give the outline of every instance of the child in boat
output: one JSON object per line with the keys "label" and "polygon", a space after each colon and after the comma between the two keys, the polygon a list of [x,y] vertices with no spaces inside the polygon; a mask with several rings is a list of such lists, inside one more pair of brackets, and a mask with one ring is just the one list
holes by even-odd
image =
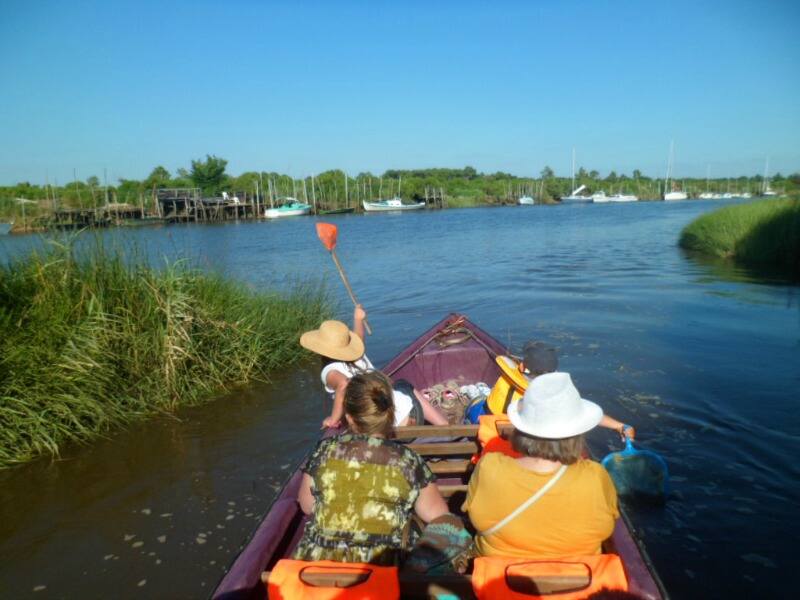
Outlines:
{"label": "child in boat", "polygon": [[293,557],[302,560],[332,560],[344,562],[361,562],[385,565],[397,564],[403,544],[403,531],[413,511],[426,523],[448,514],[448,508],[434,482],[435,477],[423,459],[408,447],[387,439],[393,431],[394,411],[391,385],[387,377],[378,371],[355,374],[347,384],[344,396],[344,412],[349,432],[321,440],[301,469],[303,473],[298,499],[301,509],[311,516]]}
{"label": "child in boat", "polygon": [[546,558],[598,554],[603,541],[610,536],[619,515],[616,490],[610,476],[600,464],[582,457],[584,434],[599,424],[603,415],[602,409],[595,403],[582,399],[567,373],[554,372],[541,375],[530,382],[522,399],[508,407],[508,416],[514,428],[511,439],[512,446],[521,456],[516,459],[499,452],[484,453],[472,475],[463,507],[478,532],[475,539],[476,550],[483,555]]}
{"label": "child in boat", "polygon": [[[517,363],[508,357],[498,357],[498,363],[502,370],[502,374],[497,380],[488,397],[486,407],[491,414],[505,414],[512,402],[516,402],[522,395],[520,390],[524,391],[530,381],[543,374],[557,371],[558,365],[558,355],[554,348],[538,341],[528,341],[523,348],[523,360]],[[635,439],[635,430],[632,426],[625,424],[610,416],[604,414],[599,425],[617,431],[624,441],[625,437]]]}
{"label": "child in boat", "polygon": [[[305,348],[323,357],[324,366],[321,372],[321,379],[327,393],[331,394],[333,398],[332,413],[322,421],[322,428],[339,426],[343,415],[344,391],[351,377],[358,373],[362,373],[375,369],[365,353],[364,338],[364,324],[366,313],[360,304],[354,308],[352,332],[341,321],[324,321],[318,329],[304,333],[300,339],[300,344]],[[424,419],[435,425],[448,425],[447,419],[423,397],[418,395],[409,384],[403,391],[394,389],[394,426],[401,426],[407,424],[409,416],[415,408],[415,402],[419,405]]]}

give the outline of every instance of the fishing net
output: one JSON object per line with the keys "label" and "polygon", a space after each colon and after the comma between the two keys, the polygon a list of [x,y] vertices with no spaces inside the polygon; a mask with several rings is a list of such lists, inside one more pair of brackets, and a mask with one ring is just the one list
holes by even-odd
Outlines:
{"label": "fishing net", "polygon": [[669,477],[666,463],[658,454],[645,450],[635,449],[629,441],[626,450],[609,454],[603,461],[603,465],[609,473],[615,484],[618,494],[623,495],[644,497],[652,499],[662,499],[667,495]]}

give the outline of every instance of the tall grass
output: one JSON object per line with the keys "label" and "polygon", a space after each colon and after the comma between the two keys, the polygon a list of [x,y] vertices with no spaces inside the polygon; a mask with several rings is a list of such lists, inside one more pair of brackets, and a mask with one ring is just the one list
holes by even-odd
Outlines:
{"label": "tall grass", "polygon": [[254,379],[265,379],[272,369],[293,362],[302,355],[297,339],[301,331],[317,325],[329,313],[324,289],[308,284],[285,295],[258,292],[218,275],[202,273],[179,261],[154,270],[141,256],[124,256],[121,250],[109,250],[97,241],[79,251],[75,244],[51,245],[46,250],[0,265],[0,468],[43,454],[57,455],[63,444],[72,441],[86,441],[121,424],[183,405],[197,403],[228,387]]}
{"label": "tall grass", "polygon": [[739,263],[751,266],[768,266],[786,271],[788,275],[800,279],[800,200],[793,199],[759,201],[726,207],[701,216],[684,228],[679,243],[682,247],[712,256],[730,258]]}

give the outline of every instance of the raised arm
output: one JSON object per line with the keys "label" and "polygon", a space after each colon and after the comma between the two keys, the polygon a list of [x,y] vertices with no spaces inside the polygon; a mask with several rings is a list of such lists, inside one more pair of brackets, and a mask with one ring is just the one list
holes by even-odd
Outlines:
{"label": "raised arm", "polygon": [[367,315],[361,304],[357,304],[354,309],[353,320],[353,331],[360,337],[362,341],[365,341],[365,331],[364,322],[366,319]]}

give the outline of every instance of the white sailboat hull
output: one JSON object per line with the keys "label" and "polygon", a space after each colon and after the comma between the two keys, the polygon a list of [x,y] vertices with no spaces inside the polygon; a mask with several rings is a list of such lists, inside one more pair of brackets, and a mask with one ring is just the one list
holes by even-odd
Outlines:
{"label": "white sailboat hull", "polygon": [[560,201],[563,203],[585,203],[592,202],[594,198],[587,196],[571,195],[569,196],[561,197]]}
{"label": "white sailboat hull", "polygon": [[363,208],[367,212],[405,211],[421,209],[425,207],[425,202],[420,202],[412,204],[404,204],[399,200],[393,199],[384,201],[372,202],[362,201]]}
{"label": "white sailboat hull", "polygon": [[528,196],[524,196],[519,198],[518,203],[520,205],[534,205],[535,201],[533,197]]}
{"label": "white sailboat hull", "polygon": [[688,196],[686,192],[680,191],[669,192],[664,194],[664,201],[674,201],[687,200]]}

